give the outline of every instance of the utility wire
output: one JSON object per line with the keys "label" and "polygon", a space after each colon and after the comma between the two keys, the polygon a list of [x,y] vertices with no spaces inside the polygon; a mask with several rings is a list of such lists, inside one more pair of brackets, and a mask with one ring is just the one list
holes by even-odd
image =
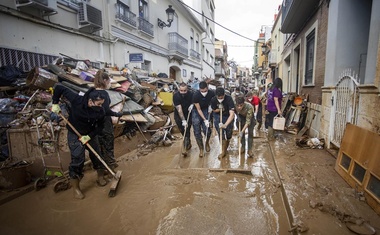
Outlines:
{"label": "utility wire", "polygon": [[259,43],[258,41],[247,37],[240,34],[234,31],[229,29],[213,20],[214,19],[209,18],[202,13],[199,12],[186,4],[180,0],[178,0],[179,2],[188,8],[202,16],[219,26],[228,31],[239,36],[251,41]]}

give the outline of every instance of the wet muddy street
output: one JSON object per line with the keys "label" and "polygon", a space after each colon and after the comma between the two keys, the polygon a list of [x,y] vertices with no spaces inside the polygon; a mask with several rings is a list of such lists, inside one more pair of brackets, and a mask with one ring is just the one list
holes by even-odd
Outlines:
{"label": "wet muddy street", "polygon": [[[219,161],[217,157],[219,153],[219,142],[216,136],[211,141],[211,152],[202,158],[198,158],[198,147],[193,139],[193,146],[186,158],[180,156],[180,141],[175,141],[171,147],[159,147],[146,155],[139,154],[142,148],[119,157],[117,170],[122,170],[123,174],[115,197],[108,198],[109,185],[99,188],[95,183],[95,172],[89,169],[81,182],[81,186],[86,196],[84,200],[73,200],[71,189],[54,194],[51,184],[39,191],[33,191],[0,206],[0,234],[174,234],[269,234],[333,234],[354,234],[346,227],[346,222],[362,219],[380,232],[380,218],[334,170],[335,160],[327,151],[315,149],[299,149],[295,144],[294,135],[282,134],[274,141],[268,142],[262,133],[254,139],[255,156],[251,159],[239,154],[236,135],[232,139],[228,152],[228,156]],[[125,139],[118,139],[118,154],[128,143]]]}

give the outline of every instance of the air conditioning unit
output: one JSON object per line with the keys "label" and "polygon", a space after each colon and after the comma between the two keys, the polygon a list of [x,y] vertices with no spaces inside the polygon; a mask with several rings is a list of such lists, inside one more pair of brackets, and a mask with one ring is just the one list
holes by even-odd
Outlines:
{"label": "air conditioning unit", "polygon": [[79,7],[78,14],[79,30],[83,32],[92,33],[98,31],[102,29],[102,11],[90,5],[86,2],[81,2],[77,4]]}
{"label": "air conditioning unit", "polygon": [[41,11],[42,11],[43,15],[47,15],[56,14],[57,12],[57,0],[16,0],[16,7],[27,11],[29,9],[37,9]]}

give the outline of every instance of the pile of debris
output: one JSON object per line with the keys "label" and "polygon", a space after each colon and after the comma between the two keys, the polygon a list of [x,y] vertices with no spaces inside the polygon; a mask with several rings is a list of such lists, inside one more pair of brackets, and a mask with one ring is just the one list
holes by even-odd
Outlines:
{"label": "pile of debris", "polygon": [[[37,109],[47,110],[45,116],[50,116],[49,112],[51,103],[54,86],[58,82],[77,92],[85,92],[94,85],[93,81],[98,69],[93,67],[91,62],[87,60],[76,60],[70,57],[60,57],[51,63],[44,66],[34,68],[26,74],[13,66],[4,66],[0,68],[0,107],[1,147],[0,162],[9,157],[6,129],[26,129],[34,128],[38,124],[37,119],[40,114],[36,115],[33,111]],[[107,67],[103,69],[111,76],[111,89],[107,90],[111,100],[111,109],[116,112],[122,112],[123,116],[119,118],[113,118],[115,137],[126,135],[129,139],[138,132],[142,133],[151,132],[151,140],[145,139],[146,144],[166,146],[170,145],[173,137],[169,134],[173,126],[169,113],[173,112],[172,96],[178,86],[173,79],[169,79],[166,74],[150,74],[146,71],[136,68],[131,70],[127,68]],[[62,127],[65,124],[61,122]]]}

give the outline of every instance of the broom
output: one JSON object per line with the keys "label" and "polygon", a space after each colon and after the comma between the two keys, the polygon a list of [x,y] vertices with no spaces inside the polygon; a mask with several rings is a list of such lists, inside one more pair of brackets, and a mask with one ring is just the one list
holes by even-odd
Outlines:
{"label": "broom", "polygon": [[[110,190],[108,195],[109,197],[113,197],[116,195],[116,191],[121,178],[122,171],[113,172],[112,170],[107,164],[101,157],[92,147],[89,143],[86,143],[86,145],[98,159],[106,168],[113,176],[113,179],[111,183]],[[78,136],[79,138],[83,137],[81,135],[69,121],[60,113],[59,114],[59,115],[71,128]]]}

